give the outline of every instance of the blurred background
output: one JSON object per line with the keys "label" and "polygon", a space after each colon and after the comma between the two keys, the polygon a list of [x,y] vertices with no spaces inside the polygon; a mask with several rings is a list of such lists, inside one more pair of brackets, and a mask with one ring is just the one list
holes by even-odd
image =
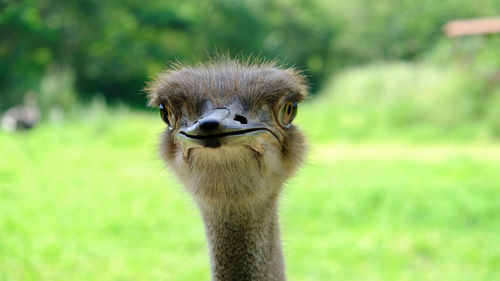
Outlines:
{"label": "blurred background", "polygon": [[0,133],[0,280],[209,280],[209,262],[202,224],[194,204],[156,156],[156,142],[164,126],[155,110],[147,109],[143,88],[149,79],[174,61],[189,63],[217,53],[275,59],[304,71],[311,86],[311,99],[300,107],[297,124],[308,134],[311,150],[307,165],[286,185],[281,208],[284,249],[289,280],[500,280],[500,61],[500,29],[496,21],[449,23],[457,19],[494,18],[500,14],[500,2],[491,0],[443,0],[439,1],[381,0],[238,0],[59,1],[47,0],[0,0],[0,112],[2,129]]}

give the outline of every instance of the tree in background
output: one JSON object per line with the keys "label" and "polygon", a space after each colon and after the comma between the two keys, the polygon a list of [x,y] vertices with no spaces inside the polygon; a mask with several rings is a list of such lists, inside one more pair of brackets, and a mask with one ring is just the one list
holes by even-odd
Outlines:
{"label": "tree in background", "polygon": [[[450,19],[493,15],[500,12],[500,4],[494,1],[445,0],[441,1],[379,0],[375,1],[357,0],[348,1],[332,0],[243,0],[239,1],[219,0],[152,0],[148,1],[128,0],[123,1],[71,0],[64,1],[46,0],[5,0],[0,3],[0,110],[20,101],[26,91],[31,90],[52,96],[44,100],[61,100],[63,104],[77,99],[57,96],[78,95],[81,101],[96,95],[102,95],[109,101],[123,101],[132,105],[143,106],[143,97],[138,94],[150,76],[159,71],[168,62],[174,60],[189,61],[215,51],[228,52],[234,55],[252,55],[278,59],[306,70],[314,90],[320,87],[330,74],[344,66],[378,60],[412,60],[430,50],[440,41],[442,25]],[[65,89],[53,94],[45,87],[47,79],[57,80],[58,74],[65,83]],[[73,90],[66,89],[68,81],[72,84]]]}

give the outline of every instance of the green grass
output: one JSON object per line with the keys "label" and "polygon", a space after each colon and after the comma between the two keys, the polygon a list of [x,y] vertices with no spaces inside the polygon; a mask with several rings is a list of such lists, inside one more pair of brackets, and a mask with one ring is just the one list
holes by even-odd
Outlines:
{"label": "green grass", "polygon": [[[209,280],[209,264],[202,223],[192,201],[156,156],[156,140],[162,126],[159,117],[129,112],[73,124],[51,125],[45,124],[28,134],[8,134],[0,132],[0,281],[47,280]],[[500,145],[475,143],[463,144],[432,144],[378,143],[350,144],[312,139],[310,156],[304,168],[288,183],[281,202],[282,233],[289,280],[500,280]]]}

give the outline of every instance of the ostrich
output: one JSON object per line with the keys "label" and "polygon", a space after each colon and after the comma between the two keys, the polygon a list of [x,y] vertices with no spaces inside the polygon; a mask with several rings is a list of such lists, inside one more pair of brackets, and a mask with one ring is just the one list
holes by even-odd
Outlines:
{"label": "ostrich", "polygon": [[193,198],[201,213],[210,254],[212,279],[217,281],[238,280],[285,280],[285,271],[280,239],[277,209],[277,202],[284,183],[298,168],[303,160],[306,149],[304,136],[292,122],[297,112],[297,104],[306,98],[307,88],[304,77],[295,69],[279,67],[276,63],[256,63],[225,59],[220,59],[212,62],[190,66],[177,65],[158,75],[146,88],[150,106],[159,108],[160,114],[167,127],[160,140],[160,155]]}
{"label": "ostrich", "polygon": [[40,120],[40,110],[37,104],[36,97],[33,92],[28,92],[24,97],[24,104],[19,106],[13,107],[6,111],[1,120],[1,124],[3,129],[9,132],[19,130],[27,130],[32,128],[37,125]]}

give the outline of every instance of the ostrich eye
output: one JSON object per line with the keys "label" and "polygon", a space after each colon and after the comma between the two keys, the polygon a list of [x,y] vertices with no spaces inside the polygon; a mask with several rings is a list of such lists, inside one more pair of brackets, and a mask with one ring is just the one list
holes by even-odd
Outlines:
{"label": "ostrich eye", "polygon": [[172,126],[176,123],[175,122],[174,116],[168,106],[164,105],[165,104],[160,104],[159,109],[160,109],[160,113],[162,120],[170,127],[174,127]]}
{"label": "ostrich eye", "polygon": [[296,115],[297,111],[297,102],[286,102],[280,112],[279,118],[281,123],[286,126],[287,125],[288,125],[292,122]]}

